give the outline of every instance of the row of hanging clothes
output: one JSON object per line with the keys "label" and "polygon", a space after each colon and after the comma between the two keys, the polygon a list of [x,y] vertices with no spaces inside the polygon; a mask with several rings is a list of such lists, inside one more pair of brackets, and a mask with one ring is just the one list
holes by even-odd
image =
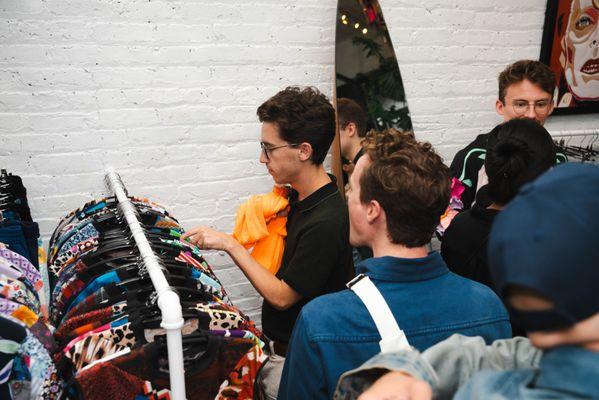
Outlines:
{"label": "row of hanging clothes", "polygon": [[61,396],[63,385],[52,357],[57,349],[52,332],[52,327],[48,324],[42,311],[43,303],[40,298],[42,291],[42,279],[38,270],[23,256],[6,248],[0,242],[0,399],[57,399]]}
{"label": "row of hanging clothes", "polygon": [[27,198],[27,191],[23,184],[21,177],[7,172],[4,168],[0,172],[0,242],[5,243],[7,247],[21,255],[30,261],[36,268],[39,267],[38,252],[39,227],[37,223],[32,220]]}
{"label": "row of hanging clothes", "polygon": [[557,135],[553,135],[555,144],[561,149],[571,162],[590,163],[596,164],[599,163],[599,131],[594,132]]}
{"label": "row of hanging clothes", "polygon": [[[78,399],[156,399],[169,398],[169,370],[165,332],[161,327],[161,314],[156,302],[158,298],[117,200],[111,197],[89,202],[63,218],[53,233],[49,243],[48,262],[52,292],[50,318],[56,329],[55,336],[57,348],[53,358],[58,370],[58,376],[64,379],[64,397]],[[177,221],[161,206],[146,199],[130,198],[150,244],[170,285],[180,298],[184,316],[183,343],[187,399],[254,399],[254,387],[258,373],[265,361],[263,336],[251,319],[233,305],[219,280],[196,246],[178,240],[184,231]]]}
{"label": "row of hanging clothes", "polygon": [[47,322],[47,313],[43,273],[39,271],[38,250],[39,229],[37,223],[33,222],[27,200],[27,192],[20,177],[9,173],[3,168],[0,172],[0,399],[35,399],[42,398],[53,399],[61,396],[62,384],[52,357],[57,348],[52,333],[52,328]]}

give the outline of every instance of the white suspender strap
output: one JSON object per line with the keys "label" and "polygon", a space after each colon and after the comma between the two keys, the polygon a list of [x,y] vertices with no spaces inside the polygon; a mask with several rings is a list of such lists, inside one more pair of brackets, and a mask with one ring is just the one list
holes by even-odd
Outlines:
{"label": "white suspender strap", "polygon": [[410,346],[404,333],[398,325],[388,305],[380,292],[368,277],[368,276],[361,274],[345,285],[359,297],[366,307],[374,322],[381,337],[381,341],[379,343],[382,353],[386,353],[403,350],[409,350]]}

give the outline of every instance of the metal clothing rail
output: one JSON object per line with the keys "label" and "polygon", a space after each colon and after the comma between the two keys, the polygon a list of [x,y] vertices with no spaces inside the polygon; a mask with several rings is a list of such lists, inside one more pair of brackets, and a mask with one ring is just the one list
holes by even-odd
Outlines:
{"label": "metal clothing rail", "polygon": [[594,129],[577,130],[563,131],[559,131],[555,134],[551,134],[552,137],[557,138],[579,137],[597,135],[599,134],[599,129],[597,128],[592,128]]}
{"label": "metal clothing rail", "polygon": [[141,257],[157,293],[157,303],[162,315],[161,327],[166,330],[169,366],[171,398],[175,400],[186,400],[186,393],[183,357],[182,334],[181,330],[184,324],[179,296],[173,291],[163,273],[157,257],[152,248],[137,217],[136,210],[126,193],[124,185],[119,176],[113,169],[109,168],[106,172],[105,181],[110,191],[115,194],[118,202],[121,206],[123,213],[140,253]]}

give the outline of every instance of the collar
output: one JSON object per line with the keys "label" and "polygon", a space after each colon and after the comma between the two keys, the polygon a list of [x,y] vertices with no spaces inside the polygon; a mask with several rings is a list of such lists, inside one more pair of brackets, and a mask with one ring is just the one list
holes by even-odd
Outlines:
{"label": "collar", "polygon": [[315,207],[323,201],[328,198],[338,193],[337,182],[336,177],[330,174],[327,174],[331,180],[331,182],[324,185],[308,196],[304,199],[300,201],[297,200],[298,194],[296,190],[291,190],[290,200],[290,204],[292,208],[304,212],[310,210]]}
{"label": "collar", "polygon": [[352,162],[354,165],[355,167],[355,165],[363,154],[364,154],[365,151],[363,147],[361,147],[359,151],[354,158]]}
{"label": "collar", "polygon": [[427,256],[422,258],[400,258],[389,256],[379,257],[367,259],[363,261],[356,266],[356,274],[363,273],[375,280],[401,282],[412,282],[428,280],[436,278],[450,272],[442,258],[438,252],[434,251]]}
{"label": "collar", "polygon": [[599,353],[595,352],[576,346],[565,346],[545,351],[539,365],[539,371],[536,379],[535,386],[539,388],[549,388],[561,391],[575,393],[590,398],[596,398],[599,394],[599,381],[597,377],[599,374]]}

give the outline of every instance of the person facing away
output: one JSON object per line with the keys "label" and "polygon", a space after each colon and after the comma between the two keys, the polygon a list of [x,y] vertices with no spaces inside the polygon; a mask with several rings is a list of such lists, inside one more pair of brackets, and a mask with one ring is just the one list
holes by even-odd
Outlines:
{"label": "person facing away", "polygon": [[411,345],[423,350],[455,333],[483,337],[489,341],[512,336],[508,315],[499,299],[490,288],[450,272],[437,251],[429,253],[426,247],[449,201],[450,191],[449,171],[430,144],[417,142],[412,135],[390,129],[383,132],[370,131],[364,141],[365,154],[359,159],[351,178],[348,202],[350,218],[350,241],[353,246],[366,245],[373,249],[374,257],[363,261],[356,268],[357,277],[349,285],[352,289],[319,297],[305,306],[295,325],[279,391],[278,399],[331,399],[338,379],[343,372],[356,367],[380,351],[388,334],[379,330],[380,316],[370,314],[371,307],[356,288],[370,283],[383,299],[374,308],[388,311],[384,319],[397,323]]}
{"label": "person facing away", "polygon": [[[531,119],[543,125],[554,109],[553,95],[556,87],[556,82],[554,73],[548,66],[538,61],[526,60],[521,60],[507,66],[498,76],[498,98],[495,105],[496,111],[506,122],[515,119]],[[489,140],[494,141],[494,131],[476,136],[475,140],[456,153],[450,167],[452,176],[460,180],[464,186],[465,190],[461,197],[465,209],[469,209],[475,200],[487,206],[490,200],[486,198],[485,191],[481,192],[480,198],[476,198],[478,190],[488,182],[485,174],[484,163],[486,150],[489,146]],[[556,162],[567,162],[566,156],[560,152],[556,158]]]}
{"label": "person facing away", "polygon": [[531,119],[513,119],[497,126],[491,133],[484,166],[488,177],[487,195],[491,203],[486,206],[476,203],[469,209],[458,214],[444,234],[441,244],[441,254],[450,270],[460,275],[492,287],[487,261],[487,243],[493,220],[509,201],[513,199],[522,185],[535,179],[554,165],[556,151],[552,138],[543,126]]}
{"label": "person facing away", "polygon": [[342,376],[334,399],[350,399],[369,400],[394,397],[418,400],[434,398],[441,399],[595,399],[599,398],[599,298],[597,294],[599,249],[594,233],[599,214],[599,165],[567,163],[553,168],[534,182],[524,186],[518,195],[497,217],[492,229],[489,245],[489,262],[497,291],[507,299],[515,326],[527,332],[528,338],[518,337],[486,345],[481,338],[455,335],[421,353],[415,349],[378,355],[359,368]]}
{"label": "person facing away", "polygon": [[286,224],[287,235],[281,265],[275,276],[256,262],[245,248],[231,236],[204,226],[197,227],[187,232],[183,237],[203,249],[225,250],[264,299],[262,307],[262,327],[267,340],[266,354],[270,357],[259,376],[260,385],[266,399],[275,399],[290,336],[298,314],[306,303],[317,296],[341,290],[352,275],[351,249],[349,245],[349,221],[347,207],[338,190],[333,176],[326,173],[322,164],[335,135],[335,115],[333,107],[324,95],[312,88],[287,87],[259,106],[257,113],[262,126],[260,162],[264,164],[277,185],[291,185],[289,211]]}

